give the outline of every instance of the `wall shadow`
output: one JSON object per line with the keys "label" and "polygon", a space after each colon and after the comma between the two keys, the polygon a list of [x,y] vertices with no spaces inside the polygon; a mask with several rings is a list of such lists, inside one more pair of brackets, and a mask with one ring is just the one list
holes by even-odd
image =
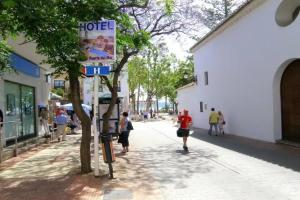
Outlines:
{"label": "wall shadow", "polygon": [[207,130],[203,129],[194,129],[194,134],[191,135],[191,137],[231,150],[250,156],[278,165],[300,172],[300,149],[284,145],[265,142],[247,138],[245,138],[228,134],[223,135],[219,136],[210,136],[207,134]]}

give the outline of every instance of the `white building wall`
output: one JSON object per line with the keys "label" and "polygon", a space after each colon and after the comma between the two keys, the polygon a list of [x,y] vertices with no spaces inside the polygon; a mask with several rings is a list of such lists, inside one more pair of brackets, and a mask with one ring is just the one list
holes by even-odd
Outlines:
{"label": "white building wall", "polygon": [[[237,135],[273,142],[278,139],[281,139],[281,125],[280,80],[285,67],[293,60],[300,57],[300,42],[299,38],[300,32],[300,16],[290,25],[286,27],[281,27],[276,24],[275,19],[275,14],[281,0],[270,0],[262,1],[258,0],[248,6],[227,23],[233,23],[222,32],[222,27],[213,34],[214,36],[208,39],[194,49],[195,67],[195,72],[198,77],[198,83],[197,88],[198,92],[186,94],[187,98],[181,98],[193,104],[193,109],[198,110],[199,102],[202,101],[209,107],[204,113],[197,112],[196,117],[199,122],[193,125],[203,128],[208,128],[208,116],[211,108],[213,107],[224,112],[226,123],[225,131]],[[204,85],[204,71],[208,72],[209,85]],[[189,98],[189,94],[193,94],[193,98]],[[246,15],[239,19],[240,15]],[[257,4],[259,7],[252,6]]]}
{"label": "white building wall", "polygon": [[183,110],[188,110],[189,112],[189,114],[192,118],[194,127],[201,127],[200,118],[200,114],[199,116],[200,110],[200,101],[196,97],[200,95],[196,93],[199,93],[197,85],[191,85],[193,86],[186,87],[182,89],[178,89],[177,91],[178,111],[183,113]]}

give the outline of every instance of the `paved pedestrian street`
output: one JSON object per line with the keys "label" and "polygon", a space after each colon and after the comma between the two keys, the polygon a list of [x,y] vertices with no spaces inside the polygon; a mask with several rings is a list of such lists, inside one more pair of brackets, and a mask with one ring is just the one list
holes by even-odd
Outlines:
{"label": "paved pedestrian street", "polygon": [[185,155],[182,151],[182,143],[181,139],[176,137],[176,128],[169,122],[155,122],[151,123],[139,123],[135,124],[136,131],[131,134],[130,139],[134,144],[135,148],[147,168],[154,178],[164,199],[168,200],[181,199],[226,199],[230,200],[237,199],[274,199],[299,199],[300,195],[300,150],[287,147],[260,142],[229,136],[208,136],[205,132],[198,130],[189,138],[188,143],[190,153]]}
{"label": "paved pedestrian street", "polygon": [[204,130],[196,129],[188,140],[189,153],[183,153],[181,139],[176,137],[176,128],[170,120],[151,122],[137,122],[133,124],[134,129],[130,134],[130,150],[126,155],[122,154],[120,145],[114,142],[117,161],[113,165],[115,170],[114,179],[109,180],[107,165],[100,160],[101,177],[95,178],[93,174],[80,175],[79,147],[80,135],[69,135],[66,142],[54,143],[37,148],[5,162],[0,165],[0,200],[53,199],[137,200],[228,200],[289,200],[298,200],[300,196],[300,149],[282,145],[278,145],[241,138],[230,135],[218,136],[208,136]]}

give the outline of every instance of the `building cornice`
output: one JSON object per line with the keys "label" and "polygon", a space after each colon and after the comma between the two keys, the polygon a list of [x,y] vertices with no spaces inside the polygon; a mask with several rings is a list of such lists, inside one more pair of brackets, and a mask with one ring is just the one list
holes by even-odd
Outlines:
{"label": "building cornice", "polygon": [[262,4],[268,1],[266,0],[247,0],[244,4],[240,6],[237,10],[213,29],[203,37],[194,45],[190,48],[190,51],[193,53],[198,50],[202,46],[212,39],[216,37],[223,32],[228,28],[237,23],[238,21],[249,13],[251,12]]}
{"label": "building cornice", "polygon": [[177,91],[180,90],[191,87],[196,85],[196,82],[192,82],[188,84],[176,89]]}

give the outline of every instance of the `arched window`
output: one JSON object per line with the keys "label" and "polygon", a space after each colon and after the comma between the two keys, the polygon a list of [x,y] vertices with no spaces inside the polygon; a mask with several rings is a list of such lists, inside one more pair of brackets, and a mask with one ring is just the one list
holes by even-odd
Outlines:
{"label": "arched window", "polygon": [[275,19],[277,24],[284,27],[289,25],[298,17],[300,9],[300,1],[296,0],[283,0],[279,6],[276,12]]}

